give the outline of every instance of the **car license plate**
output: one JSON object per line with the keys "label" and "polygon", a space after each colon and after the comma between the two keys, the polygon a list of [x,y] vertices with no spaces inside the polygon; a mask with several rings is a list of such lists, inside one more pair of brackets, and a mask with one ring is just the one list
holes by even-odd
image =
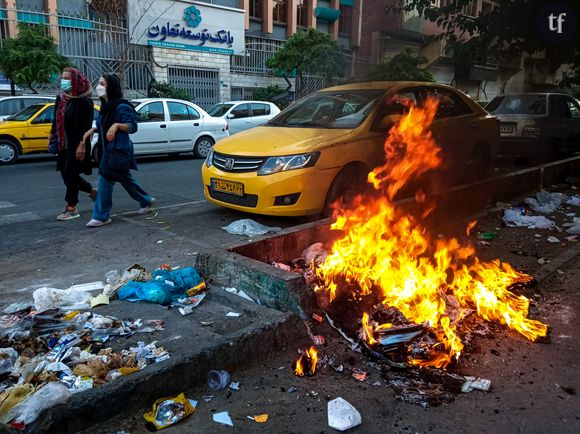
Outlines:
{"label": "car license plate", "polygon": [[211,178],[211,188],[216,191],[228,193],[243,197],[244,195],[244,187],[242,183],[234,182],[219,179]]}
{"label": "car license plate", "polygon": [[513,125],[500,125],[500,133],[503,134],[513,134],[515,130],[515,126]]}

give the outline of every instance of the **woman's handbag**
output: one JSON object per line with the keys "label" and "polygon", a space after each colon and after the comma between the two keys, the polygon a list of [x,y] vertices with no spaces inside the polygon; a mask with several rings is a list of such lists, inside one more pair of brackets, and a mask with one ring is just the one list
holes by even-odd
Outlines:
{"label": "woman's handbag", "polygon": [[107,157],[105,162],[110,170],[113,172],[122,173],[126,173],[130,170],[133,160],[133,153],[128,150],[124,149],[113,149],[107,152]]}

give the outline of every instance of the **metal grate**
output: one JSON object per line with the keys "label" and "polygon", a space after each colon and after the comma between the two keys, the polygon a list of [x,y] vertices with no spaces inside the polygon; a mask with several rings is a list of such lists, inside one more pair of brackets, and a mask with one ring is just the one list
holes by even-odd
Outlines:
{"label": "metal grate", "polygon": [[170,83],[178,88],[182,89],[189,94],[193,102],[206,109],[215,104],[220,102],[220,92],[219,69],[183,68],[170,67],[169,72],[168,79]]}
{"label": "metal grate", "polygon": [[216,153],[214,151],[213,158],[213,164],[218,168],[226,172],[248,172],[257,171],[264,161],[264,158],[256,157],[246,157],[232,156]]}
{"label": "metal grate", "polygon": [[208,191],[211,198],[216,200],[222,202],[245,207],[253,208],[257,207],[258,195],[246,194],[243,197],[228,193],[220,192],[212,190],[208,185],[207,187]]}

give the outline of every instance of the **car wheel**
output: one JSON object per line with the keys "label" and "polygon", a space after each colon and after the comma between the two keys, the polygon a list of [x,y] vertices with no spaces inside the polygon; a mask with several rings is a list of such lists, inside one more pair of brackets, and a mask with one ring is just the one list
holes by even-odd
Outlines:
{"label": "car wheel", "polygon": [[195,144],[193,151],[194,155],[198,158],[206,158],[215,143],[213,139],[209,137],[205,136],[198,139]]}
{"label": "car wheel", "polygon": [[353,201],[357,195],[365,190],[368,171],[361,166],[350,166],[344,168],[335,178],[328,191],[323,212],[326,217],[332,215],[332,206],[337,200],[342,199],[344,205],[348,207]]}
{"label": "car wheel", "polygon": [[489,148],[486,144],[480,144],[473,150],[466,164],[463,179],[466,182],[474,182],[483,179],[487,174],[491,161],[491,156]]}
{"label": "car wheel", "polygon": [[0,142],[0,165],[5,165],[12,164],[16,162],[19,156],[19,151],[17,145],[11,141],[3,138]]}

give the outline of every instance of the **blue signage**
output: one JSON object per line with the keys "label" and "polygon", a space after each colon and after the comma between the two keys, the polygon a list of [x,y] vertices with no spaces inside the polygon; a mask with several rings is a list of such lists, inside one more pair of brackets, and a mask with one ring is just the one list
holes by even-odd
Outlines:
{"label": "blue signage", "polygon": [[[229,48],[233,46],[234,38],[229,30],[220,30],[214,33],[210,33],[206,28],[196,32],[191,29],[176,23],[172,25],[168,22],[163,26],[156,25],[150,26],[148,30],[148,36],[154,40],[148,40],[148,44],[154,46],[161,46],[170,48],[195,49],[205,51],[217,52],[227,54],[233,54],[233,50],[209,47],[204,47],[207,42],[223,44]],[[189,27],[198,27],[202,20],[201,11],[193,5],[184,10],[184,20]],[[195,45],[166,41],[168,38],[175,38],[184,39],[188,41],[200,41]]]}

